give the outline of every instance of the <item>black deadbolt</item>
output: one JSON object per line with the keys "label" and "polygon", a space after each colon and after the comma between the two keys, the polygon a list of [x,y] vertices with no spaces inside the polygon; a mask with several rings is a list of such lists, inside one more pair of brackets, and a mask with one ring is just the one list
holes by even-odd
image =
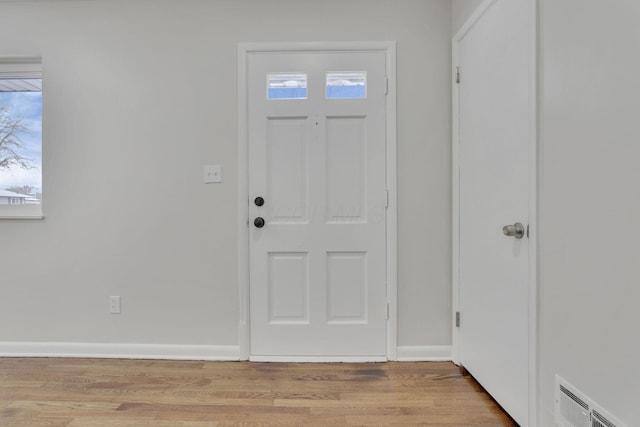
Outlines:
{"label": "black deadbolt", "polygon": [[256,206],[260,207],[263,206],[265,201],[264,200],[262,197],[256,197],[254,201]]}
{"label": "black deadbolt", "polygon": [[255,227],[260,228],[264,227],[265,223],[265,220],[261,217],[257,217],[254,221],[254,223]]}

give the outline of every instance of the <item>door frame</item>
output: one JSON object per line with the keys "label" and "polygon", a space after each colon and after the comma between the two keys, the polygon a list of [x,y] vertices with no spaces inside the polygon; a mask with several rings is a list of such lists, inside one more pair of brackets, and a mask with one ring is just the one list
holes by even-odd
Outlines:
{"label": "door frame", "polygon": [[[529,426],[537,426],[538,395],[537,397],[538,329],[538,264],[539,214],[538,210],[539,192],[539,110],[540,77],[539,68],[539,0],[528,0],[529,4],[529,134],[529,229],[528,290],[528,334],[529,356],[528,366],[529,406]],[[499,0],[484,0],[452,39],[452,189],[453,193],[452,202],[452,316],[452,360],[459,365],[459,332],[456,326],[456,314],[460,309],[459,303],[460,287],[459,279],[460,257],[460,170],[459,157],[460,153],[459,126],[459,89],[456,79],[456,68],[459,62],[459,46],[461,41],[482,17]]]}
{"label": "door frame", "polygon": [[377,41],[373,42],[284,42],[262,43],[239,43],[237,50],[238,139],[237,144],[237,215],[238,250],[239,324],[239,354],[241,360],[249,360],[251,353],[249,253],[249,220],[248,119],[248,56],[257,53],[302,52],[383,52],[386,56],[386,70],[388,82],[388,92],[386,100],[386,180],[389,199],[386,218],[386,279],[388,310],[388,315],[386,336],[388,360],[397,360],[397,153],[396,110],[396,41]]}

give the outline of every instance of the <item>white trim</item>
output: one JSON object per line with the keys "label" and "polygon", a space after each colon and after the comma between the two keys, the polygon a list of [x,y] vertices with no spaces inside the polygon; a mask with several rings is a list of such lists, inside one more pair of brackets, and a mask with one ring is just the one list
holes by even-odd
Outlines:
{"label": "white trim", "polygon": [[[538,399],[538,287],[538,249],[539,223],[538,219],[539,199],[539,171],[538,156],[540,127],[539,120],[540,70],[539,57],[539,0],[528,0],[530,7],[529,40],[530,60],[529,95],[530,104],[529,155],[529,236],[530,246],[528,263],[529,267],[528,285],[529,289],[528,332],[529,351],[528,372],[529,393],[528,424],[533,427],[537,425]],[[459,57],[459,43],[486,12],[497,0],[484,0],[455,35],[452,41],[452,67],[453,71],[452,88],[452,167],[453,195],[452,199],[453,219],[452,242],[452,284],[453,306],[452,359],[455,363],[459,363],[459,335],[455,323],[455,314],[459,309],[459,189],[459,90],[454,76]]]}
{"label": "white trim", "polygon": [[[287,52],[291,53],[296,52],[366,52],[395,50],[395,41],[356,41],[354,42],[268,42],[264,43],[260,42],[252,43],[250,42],[238,44],[239,52],[246,53],[261,52],[265,53],[270,52]],[[237,58],[243,60],[243,57]]]}
{"label": "white trim", "polygon": [[0,56],[0,78],[42,78],[42,58],[29,56],[21,57],[8,57]]}
{"label": "white trim", "polygon": [[42,208],[42,204],[32,205],[14,205],[0,206],[0,220],[11,219],[34,219],[39,220],[44,219]]}
{"label": "white trim", "polygon": [[396,77],[396,44],[393,40],[379,42],[347,42],[239,43],[237,52],[238,82],[238,95],[237,194],[238,222],[237,226],[238,238],[238,272],[240,307],[239,338],[241,359],[248,360],[250,355],[249,264],[248,197],[248,142],[247,57],[250,52],[300,52],[313,51],[340,52],[351,51],[355,52],[382,51],[387,55],[387,75],[389,87],[386,106],[387,128],[386,138],[387,150],[386,162],[387,188],[389,192],[389,205],[387,211],[386,241],[387,245],[387,299],[390,307],[387,325],[387,356],[385,360],[396,360],[397,354],[397,188]]}
{"label": "white trim", "polygon": [[540,116],[539,90],[541,90],[540,78],[539,31],[539,0],[529,0],[530,11],[529,32],[530,70],[529,93],[530,106],[529,153],[530,162],[529,167],[529,238],[530,242],[529,259],[529,386],[529,426],[533,427],[538,425],[538,337],[538,286],[539,217],[539,206],[540,185],[539,160]]}
{"label": "white trim", "polygon": [[249,219],[248,140],[248,97],[247,86],[248,82],[247,69],[247,55],[249,51],[249,47],[241,44],[238,46],[237,57],[238,79],[237,85],[238,101],[237,124],[238,128],[237,159],[237,205],[238,261],[239,311],[240,315],[239,324],[239,340],[240,356],[242,360],[248,360],[250,355],[250,323],[249,300],[250,296],[249,287]]}
{"label": "white trim", "polygon": [[279,362],[300,363],[369,363],[386,362],[388,358],[379,356],[373,356],[369,357],[365,356],[291,356],[257,356],[253,355],[248,359],[252,362],[274,362],[281,363]]}
{"label": "white trim", "polygon": [[180,345],[140,344],[113,344],[91,343],[41,342],[0,342],[0,357],[58,357],[81,358],[107,358],[140,359],[191,360],[224,361],[239,361],[239,346]]}
{"label": "white trim", "polygon": [[451,353],[453,362],[459,364],[459,331],[456,325],[456,314],[459,310],[459,229],[460,231],[459,196],[460,191],[459,182],[459,172],[460,168],[459,161],[459,89],[457,81],[457,66],[459,55],[459,39],[453,38],[452,45],[452,157],[452,268],[452,323],[453,327],[452,332],[452,349]]}
{"label": "white trim", "polygon": [[[387,147],[386,158],[388,200],[387,217],[387,234],[386,238],[387,252],[387,301],[389,305],[389,318],[387,324],[387,360],[397,360],[397,326],[398,322],[397,291],[397,160],[397,129],[396,60],[396,42],[388,42],[383,45],[387,55],[387,71],[388,85],[386,118],[387,122],[386,147]],[[381,43],[379,49],[383,49]]]}
{"label": "white trim", "polygon": [[431,362],[444,361],[452,361],[452,346],[446,345],[442,346],[398,346],[398,361],[407,362],[427,361]]}

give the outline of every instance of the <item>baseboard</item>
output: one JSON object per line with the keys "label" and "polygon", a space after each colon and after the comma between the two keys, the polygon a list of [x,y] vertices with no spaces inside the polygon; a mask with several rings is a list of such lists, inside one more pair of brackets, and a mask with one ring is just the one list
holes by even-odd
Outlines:
{"label": "baseboard", "polygon": [[452,346],[399,346],[397,351],[398,361],[452,361]]}
{"label": "baseboard", "polygon": [[239,353],[239,346],[176,345],[130,344],[72,343],[54,342],[50,343],[40,342],[0,342],[0,357],[57,357],[147,359],[184,360],[231,361],[240,360]]}
{"label": "baseboard", "polygon": [[[71,343],[57,342],[0,342],[0,357],[66,357],[89,358],[157,359],[178,360],[236,361],[241,360],[239,346],[176,345],[136,344]],[[451,346],[399,346],[397,352],[397,361],[452,361]],[[268,357],[252,356],[251,361],[289,361],[326,362],[348,361],[355,362],[379,362],[387,358],[364,357],[360,358],[304,358],[278,357]]]}

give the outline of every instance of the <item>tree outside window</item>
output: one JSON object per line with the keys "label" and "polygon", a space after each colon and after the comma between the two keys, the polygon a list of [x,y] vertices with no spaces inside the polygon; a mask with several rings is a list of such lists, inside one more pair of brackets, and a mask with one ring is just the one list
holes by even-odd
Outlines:
{"label": "tree outside window", "polygon": [[9,61],[5,63],[0,57],[0,217],[41,217],[42,188],[42,81],[39,70],[40,64],[21,64]]}

